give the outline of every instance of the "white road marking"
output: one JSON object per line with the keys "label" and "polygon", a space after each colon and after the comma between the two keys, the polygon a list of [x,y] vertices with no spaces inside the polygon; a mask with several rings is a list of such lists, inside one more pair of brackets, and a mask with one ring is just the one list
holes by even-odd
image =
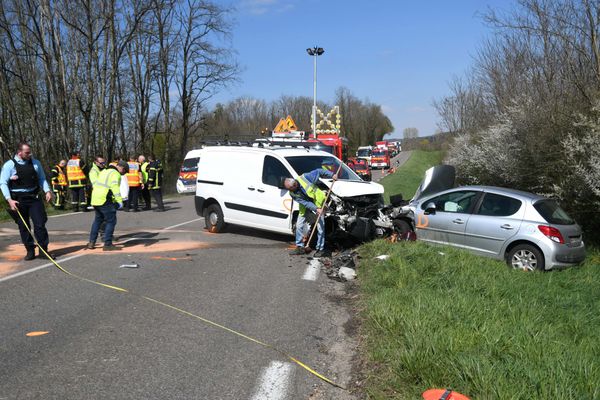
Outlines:
{"label": "white road marking", "polygon": [[302,278],[303,280],[316,281],[318,277],[320,270],[321,262],[317,259],[312,259],[306,269],[304,274]]}
{"label": "white road marking", "polygon": [[286,398],[288,390],[290,378],[292,373],[292,364],[279,361],[272,361],[269,366],[263,370],[258,388],[252,398],[252,400],[280,400]]}
{"label": "white road marking", "polygon": [[194,222],[199,221],[204,219],[204,217],[201,217],[196,219],[188,221],[178,224],[168,227],[161,229],[164,230],[168,230],[184,225]]}
{"label": "white road marking", "polygon": [[[54,265],[54,263],[50,262],[46,264],[45,264],[26,270],[7,276],[3,278],[0,278],[0,282],[1,282],[36,271]],[[81,257],[87,254],[77,254],[75,255],[55,260],[59,263]]]}

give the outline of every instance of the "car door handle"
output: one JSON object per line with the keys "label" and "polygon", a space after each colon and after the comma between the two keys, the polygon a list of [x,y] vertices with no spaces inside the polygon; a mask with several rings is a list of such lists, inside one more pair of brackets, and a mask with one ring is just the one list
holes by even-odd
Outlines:
{"label": "car door handle", "polygon": [[456,219],[452,221],[454,224],[464,224],[464,221],[461,219]]}
{"label": "car door handle", "polygon": [[260,189],[260,188],[256,190],[260,193],[264,193],[266,191],[264,189]]}
{"label": "car door handle", "polygon": [[505,224],[501,226],[501,229],[510,230],[514,229],[513,226],[512,226],[509,224]]}
{"label": "car door handle", "polygon": [[253,187],[248,187],[248,190],[253,191],[256,189]]}

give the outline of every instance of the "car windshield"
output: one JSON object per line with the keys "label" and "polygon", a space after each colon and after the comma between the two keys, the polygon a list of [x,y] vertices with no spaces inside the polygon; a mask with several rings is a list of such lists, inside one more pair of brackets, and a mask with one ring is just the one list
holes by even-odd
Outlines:
{"label": "car windshield", "polygon": [[570,225],[575,224],[575,221],[569,217],[569,216],[556,202],[552,200],[547,199],[545,200],[541,200],[535,203],[534,207],[538,212],[547,222],[551,224],[564,225]]}
{"label": "car windshield", "polygon": [[385,156],[386,154],[386,152],[381,150],[377,151],[375,151],[371,154],[374,156]]}
{"label": "car windshield", "polygon": [[371,153],[372,152],[368,149],[361,149],[357,151],[357,156],[362,157],[369,157]]}
{"label": "car windshield", "polygon": [[[286,158],[286,159],[298,175],[318,169],[323,168],[323,162],[329,163],[333,165],[332,171],[335,173],[340,166],[340,162],[337,158],[329,156],[291,156]],[[339,174],[339,179],[354,181],[362,181],[351,168],[341,162],[341,170]]]}
{"label": "car windshield", "polygon": [[197,171],[198,167],[199,158],[197,157],[195,158],[191,158],[185,159],[183,163],[181,168],[181,172],[192,172]]}

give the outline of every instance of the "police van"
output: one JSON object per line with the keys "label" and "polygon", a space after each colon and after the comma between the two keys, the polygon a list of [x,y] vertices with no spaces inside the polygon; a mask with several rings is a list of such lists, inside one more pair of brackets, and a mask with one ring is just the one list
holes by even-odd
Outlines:
{"label": "police van", "polygon": [[[332,154],[312,148],[309,144],[295,146],[287,142],[254,143],[241,146],[208,146],[203,149],[198,162],[197,182],[195,200],[196,213],[205,218],[206,228],[212,232],[221,232],[227,224],[238,225],[286,234],[293,234],[294,223],[298,214],[298,205],[294,202],[283,184],[284,179],[291,177],[295,178],[304,173],[332,164],[335,172],[341,167],[338,180],[334,184],[332,197],[338,200],[346,198],[372,198],[378,203],[383,201],[383,187],[377,183],[364,181],[353,171]],[[321,179],[324,191],[333,184],[331,179]]]}

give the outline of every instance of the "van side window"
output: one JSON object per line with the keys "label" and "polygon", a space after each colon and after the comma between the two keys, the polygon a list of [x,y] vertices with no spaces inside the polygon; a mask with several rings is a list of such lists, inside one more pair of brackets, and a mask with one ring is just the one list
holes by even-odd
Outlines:
{"label": "van side window", "polygon": [[278,187],[282,178],[287,178],[292,177],[288,170],[279,160],[274,157],[267,155],[264,160],[262,175],[262,183],[273,186]]}

